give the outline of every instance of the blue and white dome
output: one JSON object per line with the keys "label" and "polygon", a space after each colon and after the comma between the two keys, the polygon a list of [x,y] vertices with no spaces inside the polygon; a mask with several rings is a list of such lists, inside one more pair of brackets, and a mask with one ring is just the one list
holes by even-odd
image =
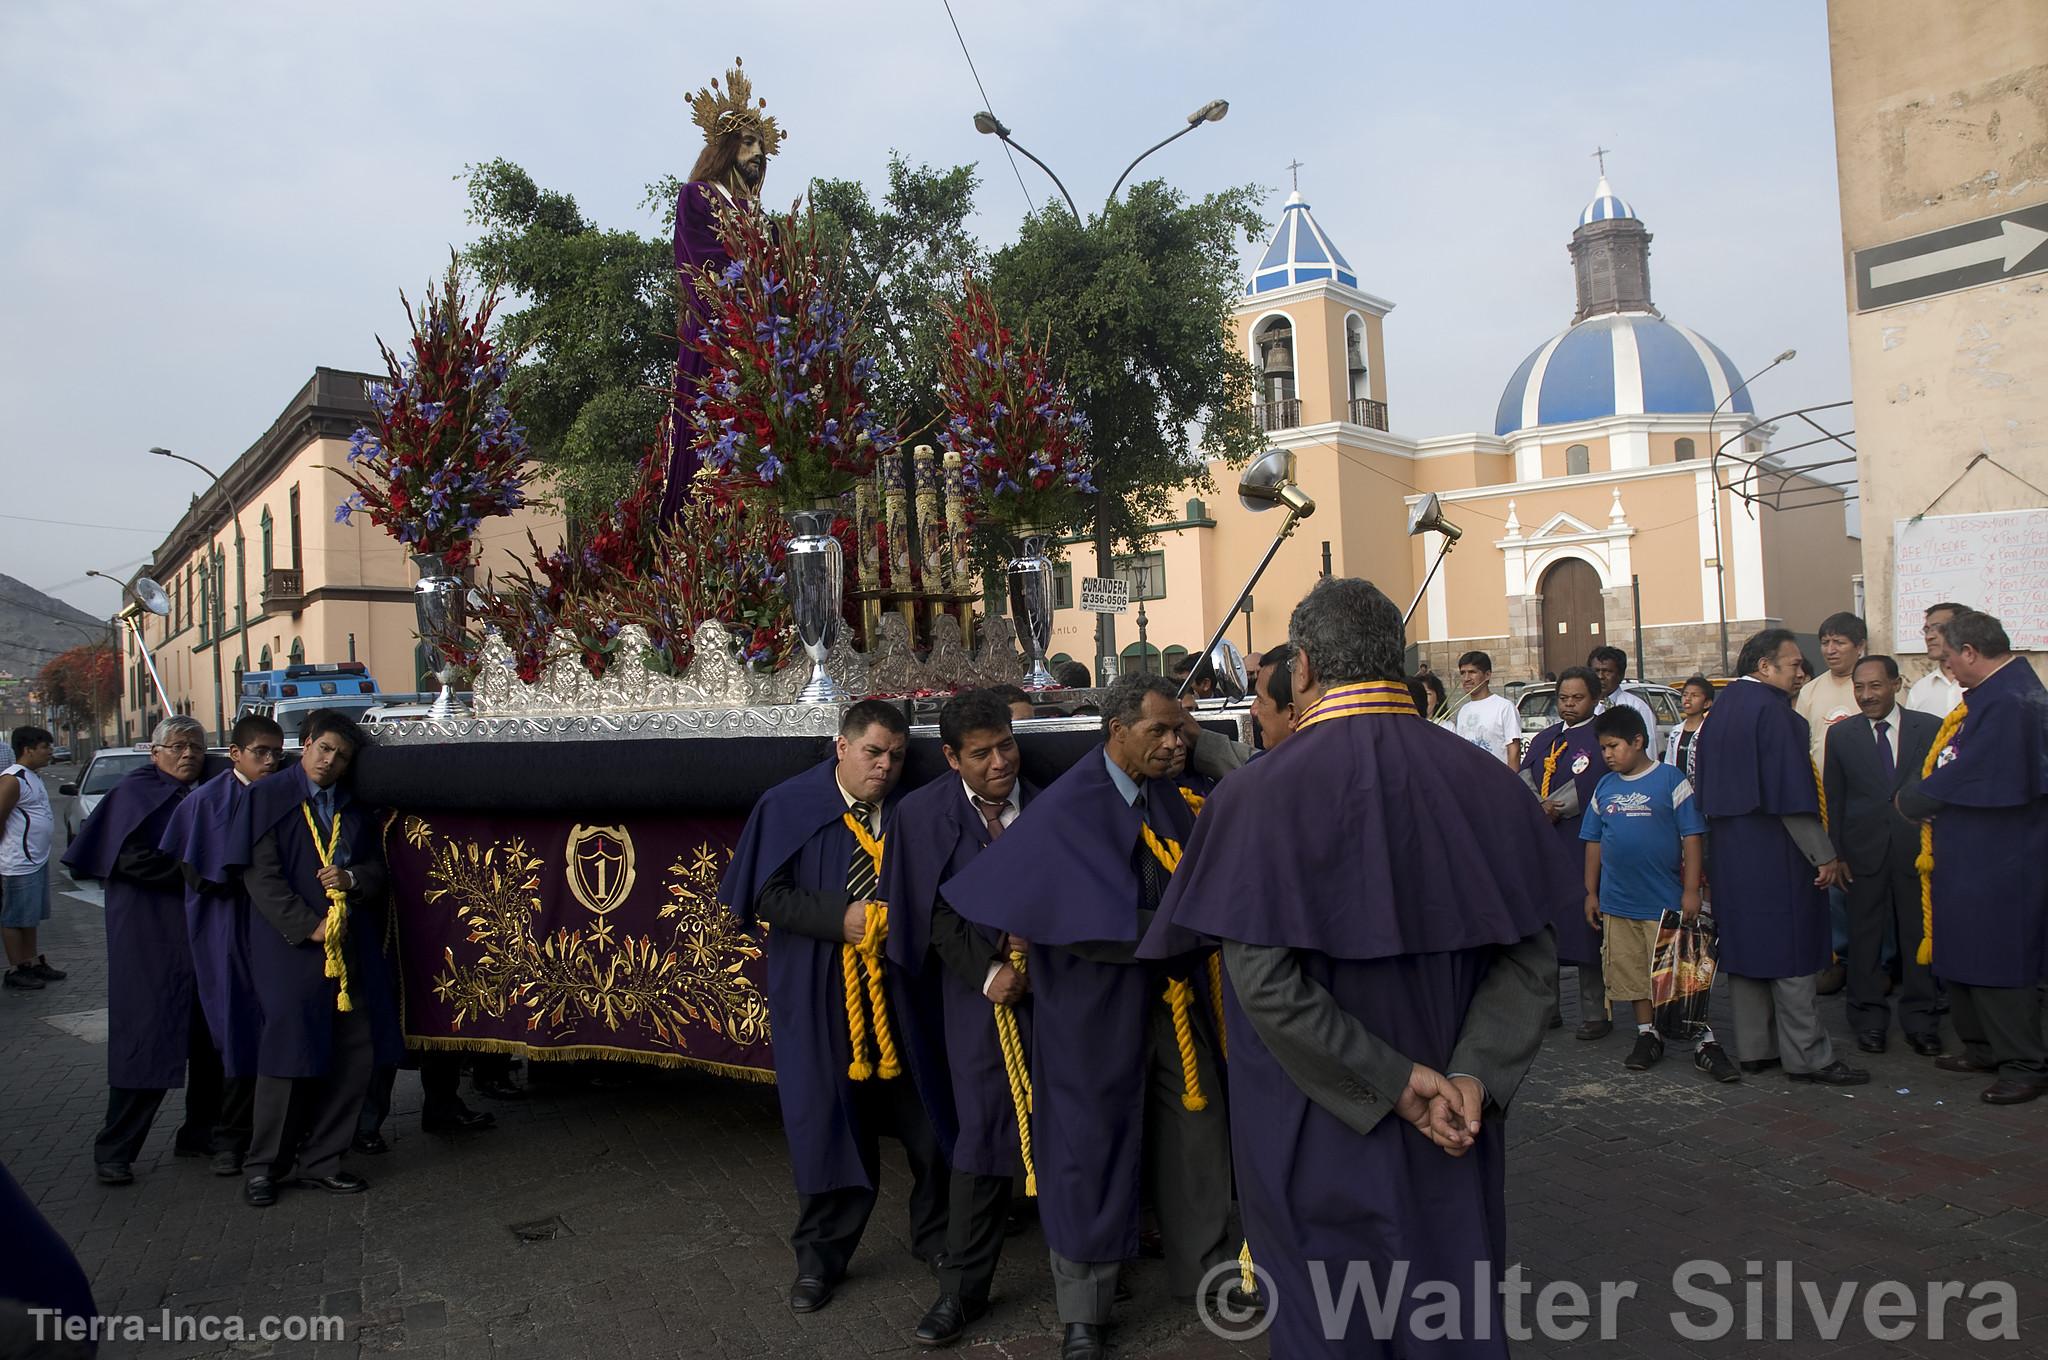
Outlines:
{"label": "blue and white dome", "polygon": [[1246,295],[1254,295],[1306,282],[1332,280],[1354,288],[1358,286],[1355,272],[1312,216],[1309,205],[1296,190],[1289,195],[1272,238],[1253,275]]}
{"label": "blue and white dome", "polygon": [[[1732,360],[1694,331],[1646,313],[1623,311],[1588,318],[1546,342],[1524,360],[1506,386],[1497,409],[1495,433],[1502,436],[1527,428],[1649,413],[1709,415],[1743,382]],[[1742,391],[1727,409],[1746,415],[1755,415],[1747,391]]]}
{"label": "blue and white dome", "polygon": [[1631,206],[1613,191],[1604,173],[1599,179],[1594,196],[1581,213],[1578,225],[1585,226],[1598,221],[1617,219],[1632,219],[1637,216]]}

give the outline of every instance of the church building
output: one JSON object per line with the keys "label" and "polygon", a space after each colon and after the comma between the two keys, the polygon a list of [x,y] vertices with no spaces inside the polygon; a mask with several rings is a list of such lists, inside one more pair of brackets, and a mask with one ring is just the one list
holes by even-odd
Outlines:
{"label": "church building", "polygon": [[[1840,489],[1786,470],[1772,459],[1743,382],[1769,359],[1736,360],[1653,305],[1649,230],[1603,176],[1569,238],[1577,307],[1567,327],[1535,348],[1504,382],[1492,431],[1419,437],[1394,433],[1383,323],[1395,304],[1370,292],[1297,190],[1290,197],[1235,315],[1236,334],[1261,375],[1258,414],[1270,447],[1294,452],[1298,479],[1318,507],[1281,549],[1254,594],[1251,618],[1233,625],[1230,638],[1253,651],[1284,642],[1288,612],[1323,572],[1370,578],[1405,608],[1443,540],[1405,534],[1410,507],[1431,491],[1463,536],[1429,585],[1407,631],[1414,658],[1447,675],[1466,649],[1491,652],[1500,680],[1527,680],[1583,662],[1591,648],[1611,642],[1632,655],[1631,674],[1673,683],[1696,671],[1723,673],[1723,626],[1733,648],[1765,625],[1810,630],[1825,614],[1853,607],[1860,548],[1847,531]],[[1234,470],[1215,464],[1213,501],[1190,499],[1184,520],[1159,527],[1155,544],[1123,567],[1135,608],[1116,621],[1122,669],[1170,664],[1173,653],[1200,648],[1270,543],[1281,513],[1255,513],[1237,502]],[[1072,608],[1062,590],[1052,650],[1092,659],[1094,617]],[[1773,491],[1789,482],[1802,509],[1770,510],[1735,493],[1746,480]],[[1086,545],[1074,546],[1067,571],[1087,574]],[[1137,640],[1136,607],[1146,610],[1145,641]]]}

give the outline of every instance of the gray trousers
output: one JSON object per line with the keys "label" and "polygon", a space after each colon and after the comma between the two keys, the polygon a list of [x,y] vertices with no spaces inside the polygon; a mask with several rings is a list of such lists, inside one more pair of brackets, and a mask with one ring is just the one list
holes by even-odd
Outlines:
{"label": "gray trousers", "polygon": [[1611,1015],[1604,982],[1603,964],[1597,962],[1575,966],[1582,1023],[1586,1021],[1609,1020]]}
{"label": "gray trousers", "polygon": [[252,1136],[245,1166],[247,1176],[277,1178],[289,1169],[300,1177],[322,1178],[334,1175],[355,1132],[374,1069],[374,1047],[369,1021],[361,1011],[335,1013],[329,1067],[323,1076],[307,1078],[256,1077]]}
{"label": "gray trousers", "polygon": [[1788,1073],[1815,1072],[1836,1061],[1830,1038],[1818,1015],[1816,981],[1813,975],[1793,978],[1757,979],[1728,974],[1734,1020],[1736,1057],[1745,1063],[1779,1057]]}
{"label": "gray trousers", "polygon": [[1951,1018],[1968,1056],[1979,1062],[1997,1065],[1999,1077],[2035,1083],[2048,1082],[2048,1041],[2044,1041],[2043,1027],[2044,1009],[2040,988],[2032,986],[2017,988],[1987,987],[1950,982]]}
{"label": "gray trousers", "polygon": [[[1209,1268],[1236,1257],[1238,1242],[1229,1232],[1232,1185],[1228,1112],[1220,1075],[1206,980],[1198,977],[1191,1017],[1199,1084],[1208,1103],[1206,1110],[1190,1111],[1183,1104],[1185,1085],[1170,1009],[1162,1002],[1151,1007],[1142,1162],[1143,1186],[1159,1222],[1171,1294],[1192,1300]],[[1054,1250],[1050,1254],[1058,1314],[1062,1323],[1108,1324],[1122,1262],[1073,1262]]]}

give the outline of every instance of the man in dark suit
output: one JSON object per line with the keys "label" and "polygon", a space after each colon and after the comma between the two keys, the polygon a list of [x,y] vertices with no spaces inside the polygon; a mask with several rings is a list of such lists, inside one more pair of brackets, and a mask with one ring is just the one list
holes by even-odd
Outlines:
{"label": "man in dark suit", "polygon": [[1903,972],[1898,1020],[1909,1045],[1922,1056],[1940,1055],[1936,988],[1929,968],[1916,960],[1922,929],[1917,860],[1919,829],[1896,811],[1895,795],[1916,785],[1928,750],[1941,724],[1936,718],[1898,705],[1901,677],[1894,658],[1880,655],[1863,658],[1853,669],[1854,694],[1862,716],[1841,720],[1828,730],[1825,745],[1824,777],[1830,833],[1842,861],[1849,867],[1847,984],[1849,1017],[1862,1052],[1883,1053],[1892,1014],[1885,993],[1887,974],[1883,959],[1887,936],[1896,925],[1896,945]]}

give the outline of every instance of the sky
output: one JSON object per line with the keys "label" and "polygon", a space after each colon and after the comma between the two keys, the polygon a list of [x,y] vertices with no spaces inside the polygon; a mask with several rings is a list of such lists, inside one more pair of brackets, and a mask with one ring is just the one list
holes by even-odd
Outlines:
{"label": "sky", "polygon": [[149,556],[206,478],[145,451],[160,444],[221,470],[259,437],[316,367],[375,368],[376,337],[402,334],[401,288],[413,295],[475,231],[465,218],[464,167],[502,155],[606,226],[660,233],[644,186],[688,169],[701,143],[687,98],[739,54],[787,136],[766,180],[769,201],[793,199],[814,176],[882,181],[892,148],[914,162],[980,165],[973,229],[993,249],[1053,190],[1041,171],[973,131],[973,113],[989,105],[1091,210],[1129,160],[1213,97],[1232,107],[1143,165],[1190,195],[1253,182],[1276,219],[1297,159],[1302,192],[1369,292],[1392,301],[1385,368],[1394,430],[1415,437],[1489,429],[1501,389],[1522,358],[1569,322],[1574,298],[1566,245],[1606,147],[1609,178],[1654,233],[1651,283],[1660,310],[1717,342],[1749,374],[1787,347],[1800,353],[1751,389],[1761,415],[1848,398],[1849,377],[1824,6],[1815,2],[1377,4],[952,0],[985,100],[941,0],[784,0],[776,5],[442,0],[432,4],[91,3],[10,0],[0,18],[0,410],[0,570],[103,616],[118,594],[87,569],[125,575]]}

